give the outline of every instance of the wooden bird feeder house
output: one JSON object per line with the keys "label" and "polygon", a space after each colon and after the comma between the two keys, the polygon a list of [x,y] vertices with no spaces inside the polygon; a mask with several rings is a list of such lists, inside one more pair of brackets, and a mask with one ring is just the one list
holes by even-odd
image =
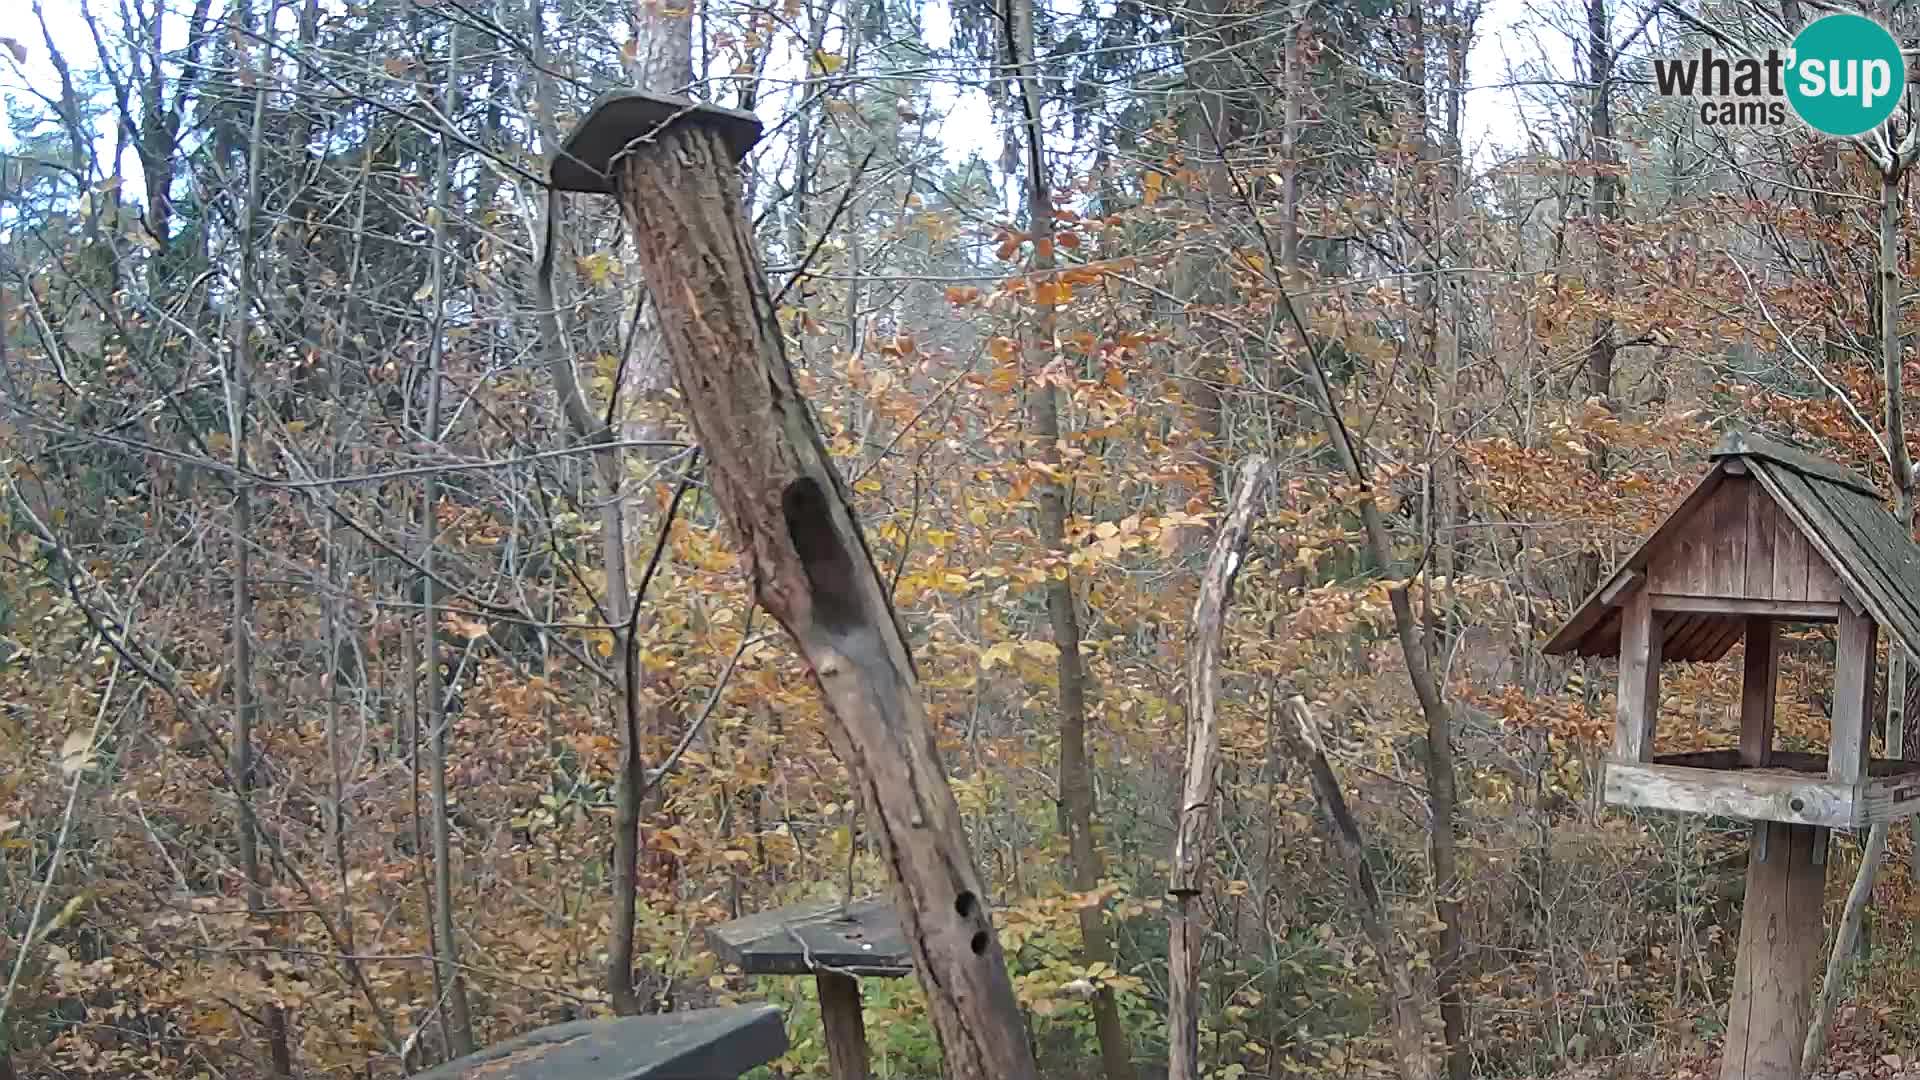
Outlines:
{"label": "wooden bird feeder house", "polygon": [[[1920,763],[1872,759],[1869,725],[1878,634],[1885,629],[1891,645],[1920,653],[1920,549],[1864,479],[1834,463],[1755,435],[1729,434],[1712,454],[1713,468],[1635,553],[1614,571],[1545,646],[1545,653],[1619,658],[1615,745],[1604,766],[1604,797],[1609,804],[1739,818],[1756,822],[1722,1080],[1797,1079],[1823,937],[1824,872],[1828,830],[1888,822],[1920,812]],[[1717,660],[1745,641],[1738,747],[1663,755],[1656,752],[1662,662]],[[1775,691],[1781,623],[1834,623],[1836,651],[1829,743],[1825,755],[1783,752],[1774,748]]]}

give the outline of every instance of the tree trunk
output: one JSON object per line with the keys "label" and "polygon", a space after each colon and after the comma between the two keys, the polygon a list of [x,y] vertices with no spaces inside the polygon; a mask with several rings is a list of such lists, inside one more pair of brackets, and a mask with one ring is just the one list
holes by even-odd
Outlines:
{"label": "tree trunk", "polygon": [[[252,794],[254,783],[254,727],[257,710],[254,676],[251,546],[253,542],[252,490],[246,479],[249,468],[246,447],[254,359],[250,320],[257,272],[255,234],[261,201],[260,177],[264,131],[265,85],[255,90],[246,188],[237,231],[240,258],[239,277],[235,290],[233,362],[229,377],[229,434],[235,479],[232,548],[232,589],[233,687],[235,710],[234,765],[238,846],[248,909],[256,920],[264,920],[264,879],[259,856]],[[262,1009],[270,1058],[275,1076],[291,1076],[292,1064],[285,1011],[271,1002]],[[272,981],[263,961],[255,966],[263,980]]]}
{"label": "tree trunk", "polygon": [[1456,784],[1452,766],[1451,716],[1428,659],[1410,598],[1407,580],[1398,576],[1399,565],[1358,443],[1344,421],[1335,391],[1291,295],[1280,286],[1281,305],[1298,338],[1302,365],[1313,389],[1326,436],[1357,495],[1357,508],[1370,551],[1388,582],[1387,590],[1401,652],[1427,727],[1426,772],[1430,816],[1429,834],[1433,847],[1433,871],[1436,913],[1443,925],[1441,957],[1447,956],[1447,941],[1457,946],[1461,909],[1449,892],[1457,886],[1454,829]]}
{"label": "tree trunk", "polygon": [[[433,571],[438,529],[437,512],[439,489],[437,473],[427,472],[423,484],[421,567],[423,571],[427,714],[430,736],[431,839],[433,855],[434,953],[447,999],[443,1015],[450,1056],[458,1058],[474,1052],[474,1039],[458,954],[453,915],[453,868],[450,847],[449,796],[447,776],[448,728],[438,615],[437,578]],[[452,148],[445,132],[440,136],[440,160],[433,207],[432,279],[434,310],[429,345],[426,432],[429,443],[437,445],[441,436],[441,388],[447,282],[445,269],[447,221],[451,205]],[[458,26],[449,21],[444,117],[455,116],[458,84]]]}
{"label": "tree trunk", "polygon": [[1291,756],[1308,766],[1313,793],[1326,816],[1349,877],[1363,931],[1376,956],[1389,991],[1389,1015],[1400,1080],[1439,1080],[1439,1064],[1427,1048],[1423,1004],[1412,979],[1410,963],[1389,923],[1386,908],[1368,862],[1365,843],[1319,741],[1315,723],[1303,698],[1296,696],[1286,703],[1287,717],[1275,727],[1276,736]]}
{"label": "tree trunk", "polygon": [[[1911,163],[1895,158],[1882,174],[1879,222],[1878,313],[1884,387],[1885,442],[1896,493],[1896,516],[1910,534],[1915,506],[1915,469],[1906,449],[1902,384],[1902,346],[1899,332],[1898,257],[1899,210],[1898,189],[1902,174]],[[1889,825],[1872,826],[1865,851],[1845,903],[1802,1054],[1803,1070],[1810,1074],[1823,1057],[1833,1015],[1839,1001],[1847,959],[1851,956],[1864,921],[1864,912],[1887,848]],[[1905,702],[1910,660],[1896,636],[1889,634],[1885,732],[1886,754],[1893,758],[1905,757]]]}
{"label": "tree trunk", "polygon": [[1218,765],[1217,702],[1220,684],[1219,653],[1234,581],[1242,564],[1259,492],[1273,471],[1270,461],[1255,455],[1244,462],[1240,484],[1232,500],[1201,582],[1188,635],[1187,696],[1188,705],[1186,766],[1172,855],[1169,892],[1176,903],[1171,915],[1168,973],[1169,1080],[1199,1080],[1201,1067],[1199,1047],[1201,931],[1194,900],[1199,895],[1212,842],[1212,810]]}
{"label": "tree trunk", "polygon": [[[1588,66],[1594,82],[1588,120],[1593,173],[1589,215],[1594,247],[1594,290],[1602,309],[1593,321],[1585,365],[1586,394],[1611,411],[1614,407],[1613,383],[1616,351],[1614,322],[1604,307],[1615,301],[1617,284],[1613,261],[1611,228],[1619,221],[1618,180],[1611,174],[1614,132],[1611,105],[1612,48],[1610,19],[1606,0],[1586,0]],[[1602,552],[1591,546],[1579,555],[1573,600],[1576,604],[1598,586],[1602,568]],[[1595,477],[1604,477],[1608,470],[1608,447],[1603,439],[1591,435],[1585,440],[1591,451],[1588,461]]]}
{"label": "tree trunk", "polygon": [[[1470,1060],[1465,1007],[1458,988],[1462,946],[1456,828],[1457,802],[1449,713],[1440,697],[1437,679],[1430,666],[1435,652],[1433,634],[1418,631],[1405,582],[1390,590],[1403,650],[1427,724],[1424,769],[1429,806],[1428,829],[1435,914],[1440,925],[1434,950],[1434,978],[1447,1044],[1447,1069],[1451,1080],[1470,1080]],[[1435,267],[1430,224],[1433,201],[1424,196],[1431,181],[1427,117],[1425,0],[1412,0],[1408,5],[1409,48],[1406,69],[1413,154],[1415,231],[1423,265]],[[1417,339],[1430,371],[1435,368],[1435,289],[1432,276],[1424,276]],[[1367,526],[1381,570],[1391,575],[1395,561],[1385,530]],[[1380,515],[1369,499],[1375,523]],[[1425,226],[1418,221],[1424,212],[1429,219]]]}
{"label": "tree trunk", "polygon": [[[1067,829],[1075,890],[1084,893],[1097,890],[1104,875],[1103,860],[1093,833],[1096,800],[1087,748],[1086,676],[1072,582],[1067,564],[1066,523],[1069,511],[1065,488],[1055,479],[1043,478],[1034,486],[1039,538],[1058,567],[1049,576],[1044,595],[1057,654],[1060,714],[1059,788]],[[1032,431],[1037,459],[1055,468],[1061,464],[1059,415],[1053,382],[1045,369],[1055,362],[1053,203],[1045,165],[1032,0],[1009,0],[1008,53],[1019,71],[1019,96],[1026,135],[1027,207],[1034,251],[1033,264],[1039,327],[1026,344]],[[1090,1002],[1106,1080],[1133,1080],[1130,1038],[1121,1022],[1113,990],[1101,982]],[[1079,905],[1083,961],[1087,966],[1115,964],[1103,905]]]}
{"label": "tree trunk", "polygon": [[903,929],[952,1080],[1037,1080],[1034,1063],[982,887],[928,722],[907,645],[846,494],[797,388],[743,209],[741,183],[721,134],[694,118],[671,127],[627,158],[620,188],[647,282],[660,308],[667,357],[706,456],[713,496],[729,523],[757,598],[788,632],[806,659],[827,701],[829,742],[852,774],[894,884]]}

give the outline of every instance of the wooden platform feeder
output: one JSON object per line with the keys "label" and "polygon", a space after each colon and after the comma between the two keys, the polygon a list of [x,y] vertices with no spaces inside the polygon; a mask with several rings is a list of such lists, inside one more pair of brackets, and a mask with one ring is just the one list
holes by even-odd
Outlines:
{"label": "wooden platform feeder", "polygon": [[709,940],[718,955],[750,975],[814,975],[816,983],[833,1080],[867,1080],[868,1055],[859,981],[862,977],[896,978],[912,972],[912,955],[891,904],[870,901],[843,906],[836,902],[801,904],[773,910],[723,924],[709,931]]}
{"label": "wooden platform feeder", "polygon": [[789,1046],[777,1007],[764,1005],[690,1010],[656,1015],[564,1023],[542,1028],[423,1073],[416,1080],[719,1080],[735,1080],[746,1072],[777,1059]]}
{"label": "wooden platform feeder", "polygon": [[[1615,745],[1604,767],[1604,798],[1615,805],[1741,818],[1756,822],[1722,1080],[1797,1080],[1820,953],[1827,831],[1891,821],[1920,812],[1920,763],[1871,758],[1869,725],[1877,636],[1884,627],[1895,646],[1920,652],[1920,550],[1867,482],[1845,468],[1788,446],[1736,432],[1713,452],[1714,467],[1634,554],[1613,572],[1544,648],[1547,653],[1619,658]],[[1746,642],[1739,744],[1707,752],[1657,754],[1660,666],[1667,661],[1716,661],[1739,642]],[[1779,631],[1781,623],[1836,623],[1836,655],[1830,741],[1825,755],[1781,752],[1773,746]]]}

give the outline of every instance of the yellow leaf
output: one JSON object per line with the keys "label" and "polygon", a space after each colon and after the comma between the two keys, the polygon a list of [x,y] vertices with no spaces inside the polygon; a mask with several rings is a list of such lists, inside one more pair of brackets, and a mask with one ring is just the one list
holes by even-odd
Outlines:
{"label": "yellow leaf", "polygon": [[1020,650],[1036,660],[1047,661],[1056,660],[1059,655],[1059,649],[1052,642],[1033,640],[1021,642]]}
{"label": "yellow leaf", "polygon": [[60,765],[63,772],[71,777],[89,766],[92,747],[92,733],[88,730],[82,729],[70,733],[63,742],[60,751]]}
{"label": "yellow leaf", "polygon": [[815,68],[818,73],[831,75],[844,67],[845,58],[837,54],[823,53],[817,53],[815,59]]}
{"label": "yellow leaf", "polygon": [[1154,205],[1160,195],[1164,181],[1162,174],[1156,171],[1150,171],[1145,174],[1143,181],[1143,204],[1149,206]]}

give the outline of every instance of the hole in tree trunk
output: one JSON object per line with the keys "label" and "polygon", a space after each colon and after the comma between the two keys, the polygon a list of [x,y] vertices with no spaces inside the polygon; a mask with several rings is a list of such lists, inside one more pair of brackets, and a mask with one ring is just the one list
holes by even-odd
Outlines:
{"label": "hole in tree trunk", "polygon": [[827,496],[815,480],[803,477],[790,483],[782,494],[782,509],[793,545],[807,578],[815,621],[830,632],[844,631],[862,622],[854,576],[855,564],[835,528]]}
{"label": "hole in tree trunk", "polygon": [[977,955],[984,955],[988,948],[990,941],[987,931],[981,930],[974,933],[970,943],[972,951]]}
{"label": "hole in tree trunk", "polygon": [[958,914],[963,918],[970,918],[975,910],[976,904],[974,895],[969,891],[963,891],[957,895],[955,907]]}

